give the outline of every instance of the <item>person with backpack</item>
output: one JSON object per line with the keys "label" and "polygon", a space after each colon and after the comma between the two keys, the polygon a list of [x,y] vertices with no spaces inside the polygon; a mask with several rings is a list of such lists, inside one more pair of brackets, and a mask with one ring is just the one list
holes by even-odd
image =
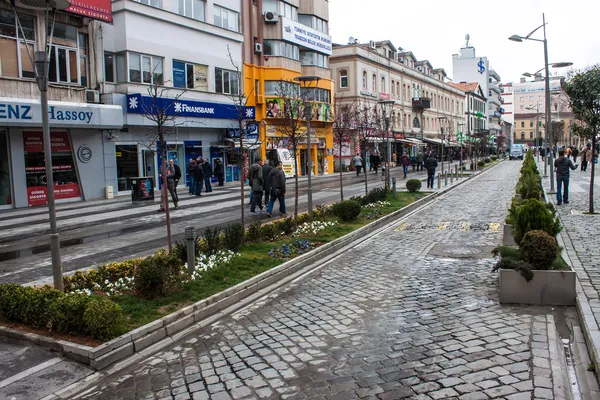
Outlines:
{"label": "person with backpack", "polygon": [[577,170],[577,165],[573,164],[572,160],[565,156],[565,150],[558,150],[559,157],[555,161],[554,166],[556,174],[557,188],[557,204],[560,205],[563,203],[568,204],[569,192],[569,184],[570,170]]}

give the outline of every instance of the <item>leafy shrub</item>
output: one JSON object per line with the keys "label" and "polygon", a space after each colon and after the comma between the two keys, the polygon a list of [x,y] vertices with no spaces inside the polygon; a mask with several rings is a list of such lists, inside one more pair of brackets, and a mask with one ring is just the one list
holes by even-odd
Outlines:
{"label": "leafy shrub", "polygon": [[489,158],[485,158],[484,161],[486,163],[490,163],[491,161],[491,159]]}
{"label": "leafy shrub", "polygon": [[498,157],[497,156],[493,156],[491,157],[492,161],[497,161],[498,159]]}
{"label": "leafy shrub", "polygon": [[482,160],[481,160],[477,162],[477,166],[479,167],[483,167],[485,166],[485,162]]}
{"label": "leafy shrub", "polygon": [[87,306],[83,315],[83,321],[90,335],[96,339],[107,340],[112,338],[118,335],[122,327],[123,317],[123,313],[121,307],[117,304],[108,300],[102,299],[93,299]]}
{"label": "leafy shrub", "polygon": [[277,228],[278,228],[275,224],[271,223],[269,224],[265,224],[260,227],[260,236],[259,236],[261,240],[272,241],[276,239],[279,236],[280,232]]}
{"label": "leafy shrub", "polygon": [[418,179],[411,179],[406,182],[406,187],[409,192],[413,192],[413,193],[417,191],[421,188],[422,184],[420,180]]}
{"label": "leafy shrub", "polygon": [[525,199],[539,199],[542,192],[542,188],[540,182],[539,175],[531,173],[525,173],[521,178],[517,187],[517,190],[521,197]]}
{"label": "leafy shrub", "polygon": [[543,270],[551,269],[552,265],[558,254],[559,248],[554,237],[543,231],[539,230],[532,230],[525,234],[520,244],[520,248],[522,251],[524,261],[532,265],[534,269]]}
{"label": "leafy shrub", "polygon": [[[310,222],[310,217],[308,213],[302,213],[297,216],[297,225],[301,225],[305,223]],[[319,205],[317,205],[317,209],[313,211],[313,219],[322,219],[323,217],[320,210],[318,209]]]}
{"label": "leafy shrub", "polygon": [[349,200],[336,203],[332,206],[332,213],[343,221],[351,221],[355,219],[360,215],[361,211],[361,204],[353,200]]}
{"label": "leafy shrub", "polygon": [[202,251],[207,254],[214,254],[220,249],[221,245],[221,233],[220,228],[216,227],[215,228],[207,227],[203,233],[203,242]]}
{"label": "leafy shrub", "polygon": [[135,269],[143,259],[139,258],[118,262],[116,262],[100,266],[96,269],[90,269],[86,271],[79,271],[71,276],[65,276],[63,279],[65,287],[65,292],[69,292],[86,289],[93,290],[95,283],[100,284],[106,281],[111,282],[115,282],[122,278],[130,277],[134,275]]}
{"label": "leafy shrub", "polygon": [[4,284],[0,286],[0,319],[4,321],[11,321],[22,322],[23,318],[25,315],[27,304],[27,293],[33,289],[16,284]]}
{"label": "leafy shrub", "polygon": [[382,201],[386,199],[388,194],[387,190],[383,187],[379,188],[375,188],[368,192],[368,193],[361,204],[362,205],[373,203],[378,201]]}
{"label": "leafy shrub", "polygon": [[157,297],[170,295],[178,289],[182,283],[182,263],[178,258],[169,255],[163,251],[159,251],[154,255],[143,260],[135,271],[134,290],[137,295],[141,297],[151,299]]}
{"label": "leafy shrub", "polygon": [[521,272],[521,275],[529,282],[533,277],[533,272],[531,268],[531,265],[525,262],[520,260],[518,261],[513,259],[507,258],[503,258],[493,267],[492,272],[496,272],[501,269],[512,269]]}
{"label": "leafy shrub", "polygon": [[261,239],[261,235],[262,221],[258,220],[251,223],[246,233],[246,241],[252,242],[253,241],[257,241]]}
{"label": "leafy shrub", "polygon": [[[313,212],[313,219],[323,219],[330,215],[331,213],[331,207],[327,205],[323,204],[319,204],[314,208],[316,208]],[[300,224],[307,222],[310,222],[310,220],[300,221],[300,218],[297,223]]]}
{"label": "leafy shrub", "polygon": [[[363,205],[367,204],[366,202],[366,198],[363,196],[354,196],[350,197],[349,201],[355,201],[361,205]],[[333,212],[333,210],[332,208],[332,213],[335,215]]]}
{"label": "leafy shrub", "polygon": [[296,224],[294,218],[289,217],[282,220],[276,223],[277,230],[287,236],[292,234],[296,228]]}
{"label": "leafy shrub", "polygon": [[50,305],[49,312],[51,316],[49,327],[52,330],[68,333],[76,333],[82,330],[82,323],[85,311],[87,307],[92,299],[90,296],[79,294],[67,294],[56,299],[54,303]]}
{"label": "leafy shrub", "polygon": [[[181,241],[177,241],[173,246],[173,255],[177,258],[183,263],[187,263],[187,240],[183,240]],[[200,236],[196,236],[194,240],[195,244],[194,248],[195,258],[197,258],[201,254],[203,245],[202,240]]]}
{"label": "leafy shrub", "polygon": [[520,243],[527,232],[534,230],[543,230],[554,238],[560,232],[562,228],[558,219],[554,217],[551,211],[546,207],[545,203],[535,199],[528,199],[524,204],[516,208],[512,222],[513,234],[517,243]]}
{"label": "leafy shrub", "polygon": [[224,228],[223,233],[223,243],[226,249],[230,250],[234,250],[238,248],[243,244],[244,240],[244,227],[238,223],[234,223]]}
{"label": "leafy shrub", "polygon": [[25,309],[25,313],[22,319],[23,322],[36,328],[46,328],[51,320],[51,313],[48,312],[51,304],[57,300],[60,296],[65,296],[62,292],[48,286],[45,286],[41,288],[34,288],[26,291],[26,299],[27,305]]}

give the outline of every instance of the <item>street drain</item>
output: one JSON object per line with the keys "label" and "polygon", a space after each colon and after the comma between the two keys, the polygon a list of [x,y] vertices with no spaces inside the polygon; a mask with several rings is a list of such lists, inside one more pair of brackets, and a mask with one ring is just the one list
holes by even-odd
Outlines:
{"label": "street drain", "polygon": [[434,245],[428,253],[428,255],[432,256],[449,258],[468,259],[474,259],[493,258],[491,253],[494,248],[493,246],[481,246],[449,245],[439,244]]}

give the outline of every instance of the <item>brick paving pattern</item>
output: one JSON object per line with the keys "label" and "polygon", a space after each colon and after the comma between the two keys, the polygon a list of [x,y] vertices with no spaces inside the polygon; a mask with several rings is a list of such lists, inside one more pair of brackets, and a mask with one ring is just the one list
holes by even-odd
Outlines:
{"label": "brick paving pattern", "polygon": [[493,263],[489,250],[501,242],[502,225],[516,184],[520,162],[504,162],[496,168],[441,197],[422,210],[375,237],[369,238],[307,279],[280,291],[159,353],[109,379],[83,397],[87,399],[349,399],[360,398],[397,399],[401,398],[424,399],[456,398],[463,399],[505,398],[510,399],[561,399],[549,349],[547,308],[502,306],[498,304],[497,275],[490,272]]}

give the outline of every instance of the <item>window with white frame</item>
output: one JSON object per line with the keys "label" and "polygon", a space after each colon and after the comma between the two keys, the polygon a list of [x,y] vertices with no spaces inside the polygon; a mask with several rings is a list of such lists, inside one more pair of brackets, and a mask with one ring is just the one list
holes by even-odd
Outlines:
{"label": "window with white frame", "polygon": [[278,6],[278,14],[286,18],[296,21],[298,21],[298,15],[297,8],[283,1],[279,1]]}
{"label": "window with white frame", "polygon": [[323,68],[328,68],[328,56],[319,53],[306,51],[300,51],[300,57],[301,65],[306,66],[317,66]]}
{"label": "window with white frame", "polygon": [[104,52],[104,78],[105,82],[116,82],[116,54],[109,52]]}
{"label": "window with white frame", "polygon": [[201,21],[205,21],[205,0],[178,0],[178,13],[181,15]]}
{"label": "window with white frame", "polygon": [[76,27],[59,23],[55,23],[54,28],[54,34],[50,51],[49,64],[49,73],[48,78],[50,82],[74,84],[89,85],[89,80],[88,39],[87,34],[79,33]]}
{"label": "window with white frame", "polygon": [[161,4],[160,5],[160,0],[133,0],[140,3],[148,5],[153,7],[160,8]]}
{"label": "window with white frame", "polygon": [[339,73],[339,82],[340,88],[348,88],[348,73],[346,69],[342,69]]}
{"label": "window with white frame", "polygon": [[207,78],[208,74],[208,66],[175,60],[173,60],[173,86],[179,88],[195,89],[196,90],[208,91],[208,82]]}
{"label": "window with white frame", "polygon": [[214,5],[214,25],[230,30],[237,32],[239,32],[239,13],[216,5]]}
{"label": "window with white frame", "polygon": [[85,87],[89,87],[89,75],[90,77],[89,69],[88,46],[88,35],[84,33],[79,33],[79,37],[80,69],[80,84]]}
{"label": "window with white frame", "polygon": [[304,25],[312,28],[318,31],[323,33],[328,34],[328,22],[322,19],[312,15],[306,15],[300,14],[302,15],[298,15],[298,22]]}
{"label": "window with white frame", "polygon": [[300,60],[300,54],[299,47],[286,42],[281,41],[277,40],[264,40],[263,45],[263,54],[266,56],[279,56],[284,57],[295,60]]}
{"label": "window with white frame", "polygon": [[19,78],[35,78],[34,68],[29,55],[30,53],[33,58],[33,49],[35,38],[35,17],[20,13],[19,17],[23,32],[18,28],[14,12],[6,10],[0,10],[0,76]]}
{"label": "window with white frame", "polygon": [[305,87],[307,88],[301,88],[301,94],[302,98],[308,99],[311,101],[327,103],[330,103],[331,99],[331,95],[330,91],[325,89],[317,88]]}
{"label": "window with white frame", "polygon": [[162,85],[163,83],[163,58],[159,57],[136,53],[130,52],[128,54],[128,82]]}
{"label": "window with white frame", "polygon": [[227,70],[219,68],[215,68],[215,91],[218,93],[238,95],[240,88],[240,77],[238,72],[234,71]]}
{"label": "window with white frame", "polygon": [[362,82],[362,86],[364,90],[367,90],[367,72],[365,71],[363,71]]}
{"label": "window with white frame", "polygon": [[376,92],[377,90],[377,75],[375,74],[373,74],[372,79],[372,88],[373,92]]}
{"label": "window with white frame", "polygon": [[283,81],[264,81],[264,91],[266,96],[275,96],[282,97],[299,98],[300,96],[300,86],[298,83]]}
{"label": "window with white frame", "polygon": [[386,82],[385,77],[382,77],[381,80],[381,91],[382,93],[386,93]]}

